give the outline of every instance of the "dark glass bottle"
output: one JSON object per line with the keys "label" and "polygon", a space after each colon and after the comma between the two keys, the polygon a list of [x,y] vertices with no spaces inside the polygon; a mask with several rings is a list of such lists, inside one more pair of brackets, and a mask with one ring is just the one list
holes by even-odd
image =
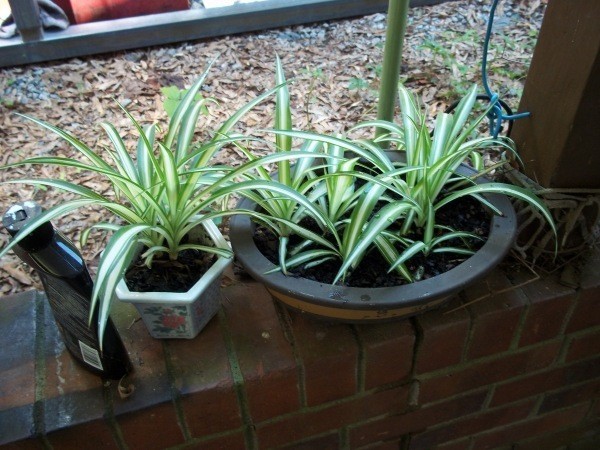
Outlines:
{"label": "dark glass bottle", "polygon": [[[94,313],[92,323],[88,327],[88,321],[93,283],[82,256],[71,242],[53,227],[49,221],[41,225],[14,247],[15,253],[38,273],[42,282],[55,319],[62,334],[65,345],[78,362],[92,372],[105,378],[119,379],[132,370],[127,352],[113,323],[109,318],[104,335],[103,349],[101,353],[97,333],[97,308]],[[13,238],[29,221],[42,213],[41,207],[33,201],[27,201],[13,206],[3,215],[2,223]]]}

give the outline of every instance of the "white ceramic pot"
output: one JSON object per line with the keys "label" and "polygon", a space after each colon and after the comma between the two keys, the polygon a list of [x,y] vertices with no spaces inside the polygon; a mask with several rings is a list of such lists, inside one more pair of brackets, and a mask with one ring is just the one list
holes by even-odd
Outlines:
{"label": "white ceramic pot", "polygon": [[[218,311],[220,307],[220,285],[223,272],[231,262],[231,258],[219,257],[208,271],[186,293],[162,292],[134,292],[129,290],[123,278],[118,284],[115,293],[118,300],[134,304],[142,318],[151,336],[155,338],[194,338]],[[230,249],[229,245],[213,222],[203,222],[205,232],[199,241],[208,240],[207,233],[219,248]]]}

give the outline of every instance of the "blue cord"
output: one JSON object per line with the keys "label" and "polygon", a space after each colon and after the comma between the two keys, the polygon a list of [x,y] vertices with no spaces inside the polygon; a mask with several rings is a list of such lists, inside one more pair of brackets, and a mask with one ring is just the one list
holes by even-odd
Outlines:
{"label": "blue cord", "polygon": [[487,60],[489,44],[492,31],[495,12],[499,0],[493,0],[492,6],[491,6],[483,50],[482,69],[482,80],[485,91],[491,104],[493,105],[488,114],[488,116],[490,123],[490,132],[496,139],[501,130],[503,121],[511,121],[530,116],[529,112],[505,115],[499,101],[499,96],[491,91],[488,83],[487,70]]}

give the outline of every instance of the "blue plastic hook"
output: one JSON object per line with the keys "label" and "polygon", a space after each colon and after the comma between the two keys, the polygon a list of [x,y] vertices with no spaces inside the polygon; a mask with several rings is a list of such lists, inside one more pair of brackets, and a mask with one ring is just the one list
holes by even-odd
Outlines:
{"label": "blue plastic hook", "polygon": [[503,121],[512,121],[530,116],[530,112],[526,112],[514,114],[504,114],[502,107],[499,102],[499,96],[491,91],[488,81],[487,72],[487,59],[490,39],[493,27],[494,16],[499,0],[493,0],[489,16],[483,50],[482,67],[482,80],[484,89],[489,100],[493,105],[488,114],[490,125],[490,133],[496,139],[502,128]]}

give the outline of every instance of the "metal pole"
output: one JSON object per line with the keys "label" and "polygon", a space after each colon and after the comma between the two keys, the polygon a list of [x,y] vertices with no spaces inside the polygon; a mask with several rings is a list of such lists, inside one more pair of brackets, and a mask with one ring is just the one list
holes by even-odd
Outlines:
{"label": "metal pole", "polygon": [[[402,53],[404,37],[406,28],[409,0],[390,0],[388,10],[386,38],[385,45],[378,107],[377,118],[381,120],[392,121],[394,117],[394,110],[396,99],[397,88],[402,59]],[[384,129],[376,128],[376,137],[386,133]]]}

